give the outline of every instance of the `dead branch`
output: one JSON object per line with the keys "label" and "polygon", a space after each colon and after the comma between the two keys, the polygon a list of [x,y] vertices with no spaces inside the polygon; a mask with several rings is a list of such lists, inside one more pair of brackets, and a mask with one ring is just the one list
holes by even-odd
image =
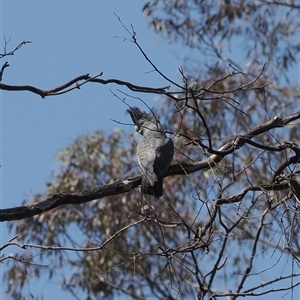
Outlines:
{"label": "dead branch", "polygon": [[[82,247],[84,248],[76,247],[78,248],[73,247],[69,247],[49,246],[36,244],[32,244],[28,243],[21,244],[15,241],[13,241],[19,237],[17,235],[12,238],[6,243],[0,247],[0,251],[1,251],[7,247],[12,246],[16,246],[22,249],[33,248],[45,250],[62,251],[73,251],[78,252],[91,251],[95,251],[103,249],[106,245],[116,237],[128,229],[141,223],[145,221],[146,217],[143,218],[130,224],[129,224],[123,227],[119,230],[113,234],[104,242],[100,245],[95,246],[94,244],[90,243],[90,247]],[[0,261],[2,261],[1,258]]]}
{"label": "dead branch", "polygon": [[116,79],[108,79],[106,80],[97,78],[102,76],[102,72],[97,75],[91,77],[87,74],[76,77],[62,85],[52,89],[48,90],[43,90],[39,88],[29,85],[8,85],[0,82],[0,90],[13,91],[28,91],[38,95],[44,98],[48,96],[55,96],[63,94],[75,89],[80,89],[81,86],[89,82],[98,83],[105,85],[106,84],[114,83],[118,85],[122,85],[125,86],[132,91],[137,92],[170,95],[166,90],[170,87],[154,88],[148,87],[135,85],[128,82]]}
{"label": "dead branch", "polygon": [[0,59],[6,56],[10,56],[14,55],[16,51],[20,49],[23,45],[28,44],[33,42],[26,40],[25,40],[20,43],[12,50],[8,52],[7,51],[7,46],[10,39],[7,41],[4,37],[4,53],[0,53]]}
{"label": "dead branch", "polygon": [[0,83],[2,81],[3,75],[5,68],[9,67],[10,66],[8,62],[5,62],[2,66],[0,72]]}

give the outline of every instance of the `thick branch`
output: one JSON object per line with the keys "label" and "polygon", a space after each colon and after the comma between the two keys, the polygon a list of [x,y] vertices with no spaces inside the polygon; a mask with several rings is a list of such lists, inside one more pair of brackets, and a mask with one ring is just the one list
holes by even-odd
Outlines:
{"label": "thick branch", "polygon": [[106,80],[97,78],[102,76],[102,72],[94,77],[90,77],[89,74],[82,75],[77,77],[62,85],[52,89],[48,90],[43,90],[39,88],[29,85],[8,85],[0,82],[0,90],[13,91],[28,91],[39,95],[43,98],[49,96],[60,95],[68,92],[74,89],[80,89],[80,87],[88,82],[92,82],[96,83],[105,84],[114,83],[118,85],[124,85],[129,89],[135,92],[151,93],[156,94],[164,94],[172,97],[166,90],[170,87],[154,88],[143,86],[138,86],[125,81],[120,80],[116,79],[108,79]]}
{"label": "thick branch", "polygon": [[[142,175],[138,175],[138,176],[127,179],[123,181],[119,181],[99,187],[91,191],[80,192],[71,194],[64,193],[56,194],[48,196],[45,200],[39,203],[27,206],[22,206],[14,208],[4,209],[0,210],[0,222],[6,221],[22,219],[31,217],[62,205],[71,204],[79,204],[109,196],[125,193],[137,187],[141,184]],[[192,164],[182,163],[170,166],[170,167],[165,177],[176,175],[184,175],[198,171],[214,167],[218,163],[228,154],[239,148],[245,144],[244,138],[240,140],[234,139],[223,145],[218,151],[219,154],[213,154],[206,159]],[[249,191],[270,190],[283,190],[289,188],[289,181],[285,181],[278,183],[272,183],[254,187],[253,186],[246,188],[239,194],[228,199],[219,199],[216,201],[218,205],[241,201]],[[250,139],[255,136],[277,127],[281,127],[295,120],[300,118],[300,112],[283,118],[276,117],[272,120],[259,125],[245,135]]]}
{"label": "thick branch", "polygon": [[[196,162],[193,164],[187,164],[183,163],[175,166],[171,166],[169,170],[168,175],[183,175],[188,173],[192,173],[199,170],[210,168],[214,166],[218,163],[227,155],[233,152],[241,147],[254,137],[266,132],[272,129],[276,128],[283,127],[287,124],[297,119],[300,119],[300,111],[296,113],[285,117],[276,117],[271,120],[261,124],[257,126],[244,135],[242,135],[232,139],[221,147],[219,150],[208,149],[208,152],[215,153],[203,161]],[[294,145],[286,143],[282,146],[274,147],[272,151],[281,151],[288,147],[293,148]],[[255,145],[255,143],[251,143],[249,144]],[[262,148],[260,144],[258,148]]]}
{"label": "thick branch", "polygon": [[141,184],[142,175],[141,175],[128,179],[122,182],[119,181],[96,188],[94,190],[75,193],[71,194],[63,193],[58,194],[50,195],[43,201],[39,203],[27,206],[20,206],[15,208],[5,209],[0,210],[0,222],[5,221],[22,219],[31,217],[33,216],[60,206],[68,204],[79,204],[88,202],[97,199],[103,198],[103,197],[121,194],[135,188]]}
{"label": "thick branch", "polygon": [[9,67],[10,66],[8,62],[5,62],[2,66],[0,72],[0,83],[2,81],[3,75],[5,68]]}

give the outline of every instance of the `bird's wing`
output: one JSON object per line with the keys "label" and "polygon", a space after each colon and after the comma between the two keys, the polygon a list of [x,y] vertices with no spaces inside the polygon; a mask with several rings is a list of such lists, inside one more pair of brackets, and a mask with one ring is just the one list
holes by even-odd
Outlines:
{"label": "bird's wing", "polygon": [[156,148],[156,158],[154,164],[154,170],[158,177],[160,177],[164,176],[168,169],[173,159],[174,153],[174,147],[173,142],[170,138],[165,138],[162,144]]}
{"label": "bird's wing", "polygon": [[151,185],[153,186],[156,181],[157,181],[157,177],[154,171],[154,162],[156,158],[156,154],[155,141],[152,137],[147,135],[142,137],[137,146],[137,154],[138,162],[143,174]]}

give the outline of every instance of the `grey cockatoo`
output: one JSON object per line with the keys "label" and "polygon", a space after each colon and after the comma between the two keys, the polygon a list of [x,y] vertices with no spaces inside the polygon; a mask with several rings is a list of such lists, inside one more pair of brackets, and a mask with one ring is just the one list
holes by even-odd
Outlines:
{"label": "grey cockatoo", "polygon": [[141,189],[143,194],[149,194],[159,198],[163,193],[163,177],[167,171],[173,158],[174,152],[174,148],[172,140],[167,137],[160,123],[152,114],[148,114],[136,107],[132,107],[126,111],[130,114],[130,115],[135,125],[136,131],[143,136],[138,143],[137,148],[137,160],[143,174]]}

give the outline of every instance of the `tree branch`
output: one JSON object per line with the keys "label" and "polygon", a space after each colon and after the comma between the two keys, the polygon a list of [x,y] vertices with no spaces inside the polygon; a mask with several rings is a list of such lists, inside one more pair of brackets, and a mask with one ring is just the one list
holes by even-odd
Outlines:
{"label": "tree branch", "polygon": [[0,72],[0,83],[2,81],[3,75],[5,68],[9,67],[10,66],[8,62],[5,62],[2,66]]}
{"label": "tree branch", "polygon": [[[28,218],[46,211],[53,209],[62,205],[71,204],[79,204],[109,196],[125,193],[136,188],[141,184],[142,174],[129,178],[123,181],[117,181],[113,183],[107,184],[90,191],[79,192],[71,194],[65,193],[50,195],[43,201],[36,204],[0,210],[0,222]],[[208,169],[213,167],[217,164],[228,154],[239,148],[245,144],[245,139],[237,138],[233,139],[225,144],[218,150],[218,154],[213,154],[206,159],[192,164],[182,163],[171,165],[165,177],[176,175],[184,175],[198,171]],[[249,191],[272,190],[283,190],[290,187],[290,180],[282,180],[284,181],[257,186],[245,187],[241,193],[227,199],[218,199],[215,204],[219,205],[241,201]],[[257,135],[278,127],[282,127],[290,122],[300,118],[300,111],[298,113],[281,118],[277,117],[271,120],[261,124],[248,132],[246,136],[250,139]],[[201,234],[197,233],[198,238],[203,236],[203,231],[204,233],[210,225],[206,224],[208,227],[201,229]],[[211,221],[215,217],[211,216]],[[300,160],[294,160],[298,162]]]}
{"label": "tree branch", "polygon": [[[123,227],[108,238],[101,245],[95,246],[94,244],[90,243],[90,247],[74,247],[52,246],[47,246],[43,245],[26,243],[22,244],[12,241],[16,239],[17,239],[17,235],[12,238],[6,243],[2,246],[0,247],[0,251],[1,251],[7,247],[12,246],[16,246],[22,249],[33,248],[41,249],[43,250],[64,251],[73,251],[78,252],[95,251],[100,250],[102,249],[117,236],[124,232],[125,231],[130,228],[138,225],[146,220],[146,217],[143,218],[127,225]],[[2,261],[1,258],[0,261]]]}
{"label": "tree branch", "polygon": [[7,51],[7,45],[10,39],[7,41],[4,37],[4,53],[0,53],[0,59],[6,56],[11,56],[24,45],[29,43],[33,43],[30,41],[25,40],[20,43],[12,50],[8,52]]}
{"label": "tree branch", "polygon": [[97,78],[102,76],[102,72],[90,78],[89,74],[82,75],[77,77],[62,85],[52,89],[48,90],[43,90],[33,86],[29,85],[8,85],[0,82],[0,90],[13,91],[28,91],[39,95],[43,98],[50,96],[54,96],[63,94],[68,92],[74,89],[80,89],[80,87],[88,82],[92,82],[97,83],[104,84],[114,83],[118,85],[124,85],[129,89],[135,92],[151,93],[156,94],[163,94],[168,96],[173,97],[171,94],[166,91],[169,87],[168,86],[160,88],[154,88],[142,86],[135,85],[128,82],[116,79],[108,79],[106,80]]}

